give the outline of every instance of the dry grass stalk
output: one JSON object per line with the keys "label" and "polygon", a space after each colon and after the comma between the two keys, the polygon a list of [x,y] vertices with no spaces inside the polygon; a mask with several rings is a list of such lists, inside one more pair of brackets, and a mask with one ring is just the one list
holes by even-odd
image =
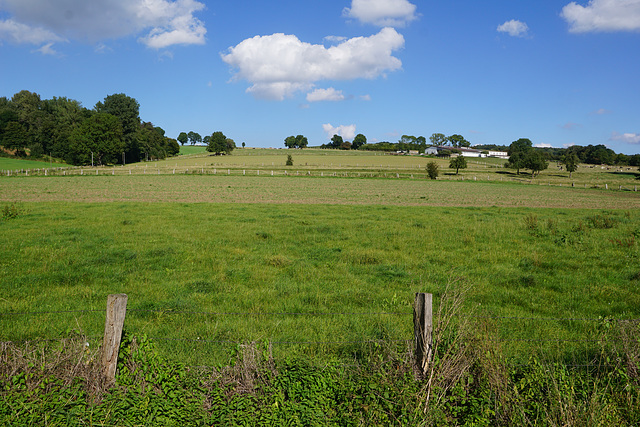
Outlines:
{"label": "dry grass stalk", "polygon": [[[32,391],[41,386],[46,379],[55,378],[60,381],[63,386],[68,387],[80,378],[86,392],[90,397],[99,401],[106,390],[106,386],[99,361],[99,348],[91,349],[85,336],[78,336],[73,338],[52,342],[44,342],[40,341],[26,342],[20,346],[12,342],[0,342],[0,381],[8,381],[19,374],[24,374],[26,390]],[[45,382],[45,392],[56,386],[50,382]]]}

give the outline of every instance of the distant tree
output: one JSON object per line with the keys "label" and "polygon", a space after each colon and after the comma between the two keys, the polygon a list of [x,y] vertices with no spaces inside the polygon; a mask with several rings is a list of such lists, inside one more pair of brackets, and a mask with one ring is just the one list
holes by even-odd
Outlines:
{"label": "distant tree", "polygon": [[530,139],[526,138],[521,138],[512,142],[509,147],[507,152],[509,156],[516,152],[528,152],[532,147],[532,143]]}
{"label": "distant tree", "polygon": [[178,137],[177,140],[181,143],[179,144],[184,145],[188,140],[188,134],[184,132],[181,132]]}
{"label": "distant tree", "polygon": [[207,151],[212,152],[218,155],[224,152],[226,152],[227,148],[227,138],[221,131],[217,131],[212,134],[210,139],[209,144],[206,149]]}
{"label": "distant tree", "polygon": [[350,150],[352,149],[352,145],[351,142],[347,141],[345,141],[341,144],[340,149],[343,150]]}
{"label": "distant tree", "polygon": [[516,169],[518,176],[520,169],[526,168],[525,164],[527,156],[529,152],[533,151],[532,143],[529,139],[525,138],[520,138],[510,144],[508,151],[509,159],[505,166],[506,168]]}
{"label": "distant tree", "polygon": [[246,145],[245,142],[242,142],[242,148],[244,149]]}
{"label": "distant tree", "polygon": [[452,150],[448,149],[441,149],[443,150],[439,150],[437,156],[440,157],[447,157],[447,158],[451,156],[452,152]]}
{"label": "distant tree", "polygon": [[439,174],[439,169],[437,163],[433,161],[427,163],[426,168],[427,174],[431,180],[436,180]]}
{"label": "distant tree", "polygon": [[331,143],[328,145],[332,148],[340,148],[344,142],[342,137],[340,135],[334,134],[332,138],[331,139]]}
{"label": "distant tree", "polygon": [[459,169],[463,169],[467,168],[467,162],[465,157],[461,155],[458,155],[458,156],[451,159],[449,165],[450,168],[455,168],[456,170],[456,176],[459,172]]}
{"label": "distant tree", "polygon": [[167,148],[167,154],[170,156],[175,156],[179,154],[180,150],[180,146],[178,143],[176,139],[168,138],[166,138]]}
{"label": "distant tree", "polygon": [[95,164],[100,165],[111,163],[117,163],[121,155],[125,148],[125,144],[121,122],[117,117],[107,113],[94,113],[92,116],[84,120],[72,133],[70,137],[70,144],[71,148],[70,159],[65,159],[77,165],[87,165],[92,163],[92,156]]}
{"label": "distant tree", "polygon": [[306,137],[302,135],[297,135],[295,139],[296,140],[296,144],[295,142],[297,148],[306,148],[308,145],[308,141]]}
{"label": "distant tree", "polygon": [[26,154],[25,149],[28,143],[27,134],[26,130],[22,124],[16,121],[11,121],[6,125],[2,135],[2,140],[0,141],[4,147],[14,150],[16,150],[15,155],[23,158]]}
{"label": "distant tree", "polygon": [[548,163],[545,158],[542,152],[533,149],[526,153],[524,160],[524,167],[532,171],[531,178],[535,177],[541,171],[547,169]]}
{"label": "distant tree", "polygon": [[200,134],[196,132],[192,131],[190,131],[187,135],[191,143],[191,145],[195,145],[196,143],[200,143],[202,142],[202,138]]}
{"label": "distant tree", "polygon": [[301,135],[293,136],[293,135],[286,138],[285,139],[285,146],[288,148],[306,148],[308,144],[308,140],[305,136]]}
{"label": "distant tree", "polygon": [[470,146],[470,142],[466,140],[463,136],[456,134],[447,137],[447,139],[453,147],[468,147]]}
{"label": "distant tree", "polygon": [[202,141],[204,144],[208,146],[210,141],[211,136],[208,135],[204,137]]}
{"label": "distant tree", "polygon": [[447,139],[445,135],[441,133],[433,133],[429,139],[431,144],[434,146],[441,146],[446,144],[447,143]]}
{"label": "distant tree", "polygon": [[569,178],[571,178],[573,173],[578,169],[579,159],[576,153],[572,151],[568,151],[563,157],[561,162],[569,173]]}
{"label": "distant tree", "polygon": [[226,138],[225,143],[225,152],[226,154],[230,154],[236,147],[235,141],[234,140],[230,138]]}
{"label": "distant tree", "polygon": [[287,166],[293,166],[293,162],[292,155],[289,154],[287,158],[286,165]]}
{"label": "distant tree", "polygon": [[284,145],[288,148],[293,149],[291,148],[295,148],[296,144],[296,140],[295,136],[291,135],[291,136],[286,137],[284,141]]}
{"label": "distant tree", "polygon": [[360,147],[367,143],[367,139],[365,135],[361,134],[357,134],[352,142],[352,146],[351,148],[355,150],[359,149]]}
{"label": "distant tree", "polygon": [[105,96],[104,102],[98,102],[93,109],[97,112],[110,114],[116,117],[120,120],[122,129],[122,137],[125,143],[125,149],[120,152],[125,151],[127,158],[136,161],[142,159],[141,152],[137,144],[138,140],[136,135],[140,129],[139,104],[137,100],[122,93]]}

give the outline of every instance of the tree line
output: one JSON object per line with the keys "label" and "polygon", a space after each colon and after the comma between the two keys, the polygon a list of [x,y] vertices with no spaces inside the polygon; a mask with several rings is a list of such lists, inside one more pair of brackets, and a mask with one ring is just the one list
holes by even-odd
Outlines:
{"label": "tree line", "polygon": [[93,109],[87,109],[78,101],[62,97],[54,97],[50,99],[41,99],[39,94],[24,90],[15,94],[11,99],[0,97],[0,146],[4,147],[3,152],[22,157],[40,158],[46,155],[63,160],[67,163],[75,165],[88,165],[123,164],[146,160],[161,159],[179,154],[180,148],[176,140],[165,136],[165,131],[149,122],[140,121],[139,112],[140,105],[137,100],[122,93],[109,95],[95,105]]}
{"label": "tree line", "polygon": [[[374,143],[367,143],[366,135],[358,134],[352,142],[344,141],[340,135],[334,135],[329,143],[323,144],[320,148],[350,150],[362,150],[388,152],[405,151],[417,151],[423,154],[427,148],[432,146],[441,147],[450,147],[450,151],[445,152],[445,154],[455,154],[457,149],[471,147],[471,143],[461,135],[455,134],[447,136],[441,133],[434,133],[429,137],[429,141],[423,136],[404,135],[395,143],[386,141]],[[568,148],[535,147],[531,146],[532,152],[540,153],[541,159],[529,153],[527,161],[531,163],[546,161],[555,161],[562,162],[567,155],[576,156],[578,163],[629,166],[640,166],[640,154],[628,155],[616,152],[602,144],[583,146],[574,145]],[[482,151],[499,151],[508,152],[512,151],[511,145],[483,144],[472,147]],[[285,146],[291,148],[287,142],[290,137],[285,140]]]}

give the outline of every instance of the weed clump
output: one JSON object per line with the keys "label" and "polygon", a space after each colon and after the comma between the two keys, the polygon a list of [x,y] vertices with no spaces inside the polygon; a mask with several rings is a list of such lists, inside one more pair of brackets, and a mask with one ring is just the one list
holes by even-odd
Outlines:
{"label": "weed clump", "polygon": [[609,229],[614,228],[617,224],[617,220],[611,216],[602,214],[599,214],[588,217],[587,219],[593,229]]}
{"label": "weed clump", "polygon": [[9,220],[17,218],[17,217],[25,214],[26,210],[21,206],[15,202],[3,206],[2,211],[2,218],[5,220]]}

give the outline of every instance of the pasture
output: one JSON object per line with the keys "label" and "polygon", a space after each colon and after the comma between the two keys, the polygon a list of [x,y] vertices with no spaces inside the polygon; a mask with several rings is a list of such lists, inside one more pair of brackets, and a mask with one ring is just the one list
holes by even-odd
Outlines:
{"label": "pasture", "polygon": [[[532,346],[525,340],[549,338],[556,344],[542,343],[535,347],[566,360],[584,360],[595,350],[583,341],[602,325],[598,318],[637,319],[640,315],[640,277],[638,239],[640,235],[640,197],[637,192],[524,184],[518,182],[326,177],[207,174],[156,174],[13,177],[0,177],[0,205],[16,207],[18,216],[0,220],[0,340],[54,339],[74,331],[93,338],[91,345],[98,345],[104,325],[104,306],[108,293],[128,293],[127,332],[154,338],[165,356],[193,365],[225,363],[241,341],[274,342],[274,354],[280,358],[307,357],[318,363],[359,360],[373,339],[404,347],[412,337],[411,303],[415,292],[433,292],[437,302],[448,282],[459,281],[473,288],[465,303],[467,312],[494,318],[509,317],[492,325],[498,337],[513,339],[506,352],[515,359],[528,357]],[[395,168],[412,168],[420,159],[333,154],[320,158],[310,154],[307,163],[340,169],[349,159],[356,168],[392,160]],[[268,163],[272,155],[207,157],[206,161]],[[172,161],[202,162],[200,158],[184,157]],[[578,344],[557,345],[558,340],[578,340]]]}

